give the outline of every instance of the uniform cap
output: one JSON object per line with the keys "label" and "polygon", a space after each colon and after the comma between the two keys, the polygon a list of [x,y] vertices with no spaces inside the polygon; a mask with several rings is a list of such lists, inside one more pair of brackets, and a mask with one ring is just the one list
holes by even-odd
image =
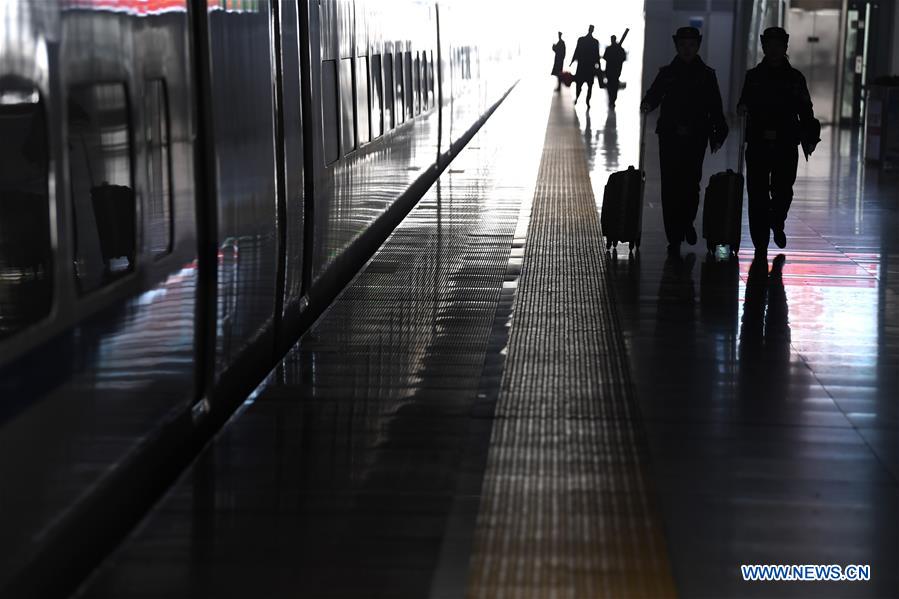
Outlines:
{"label": "uniform cap", "polygon": [[675,39],[701,39],[702,37],[700,32],[697,28],[693,27],[680,27],[676,32],[674,36]]}
{"label": "uniform cap", "polygon": [[784,43],[788,43],[789,35],[783,28],[779,27],[770,27],[765,29],[761,37],[762,40],[770,39],[779,40],[783,41]]}

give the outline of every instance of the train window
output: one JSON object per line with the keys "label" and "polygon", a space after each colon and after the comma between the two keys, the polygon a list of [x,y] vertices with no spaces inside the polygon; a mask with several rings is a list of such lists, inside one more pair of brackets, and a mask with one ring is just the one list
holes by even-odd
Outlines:
{"label": "train window", "polygon": [[135,242],[135,196],[132,184],[131,153],[131,133],[127,93],[123,83],[106,83],[76,86],[69,89],[68,108],[68,140],[71,195],[74,215],[75,273],[79,288],[82,293],[94,290],[134,270]]}
{"label": "train window", "polygon": [[371,113],[372,117],[371,122],[372,129],[371,133],[373,139],[379,137],[382,133],[384,125],[383,121],[384,115],[382,110],[383,100],[382,55],[376,54],[372,56],[371,71],[371,82],[372,104]]}
{"label": "train window", "polygon": [[172,201],[170,171],[169,120],[166,88],[164,80],[151,80],[146,82],[144,99],[145,123],[145,142],[147,150],[148,191],[147,196],[147,234],[151,252],[155,256],[164,256],[172,251]]}
{"label": "train window", "polygon": [[421,52],[421,110],[427,110],[429,106],[428,97],[428,52]]}
{"label": "train window", "polygon": [[420,53],[416,52],[413,62],[413,89],[414,93],[413,106],[415,115],[419,115],[421,112],[421,86],[422,82],[421,77],[421,64]]}
{"label": "train window", "polygon": [[361,56],[356,58],[356,111],[357,117],[358,139],[360,145],[370,141],[370,120],[369,97],[369,59],[365,56]]}
{"label": "train window", "polygon": [[354,111],[353,74],[353,62],[352,58],[345,58],[340,60],[339,71],[339,96],[341,127],[341,146],[344,155],[348,154],[356,148],[355,134]]}
{"label": "train window", "polygon": [[435,65],[433,51],[429,52],[428,69],[427,67],[428,76],[428,102],[429,106],[433,106],[436,104],[435,91]]}
{"label": "train window", "polygon": [[385,132],[395,127],[394,101],[394,75],[393,56],[390,52],[384,55],[383,74],[384,85],[383,90],[384,94],[383,99],[384,114],[383,123]]}
{"label": "train window", "polygon": [[394,110],[395,118],[395,123],[399,124],[405,121],[405,88],[403,72],[403,53],[399,53],[394,62],[394,77],[395,85],[394,89],[396,101]]}
{"label": "train window", "polygon": [[324,161],[326,165],[335,162],[339,157],[338,99],[337,76],[337,65],[335,60],[327,60],[322,62],[321,67],[322,124],[323,146]]}
{"label": "train window", "polygon": [[10,336],[49,315],[52,299],[52,253],[48,179],[49,150],[45,105],[38,91],[30,83],[16,77],[7,76],[0,78],[0,185],[0,340]]}
{"label": "train window", "polygon": [[406,85],[404,87],[404,105],[406,118],[412,118],[414,114],[413,66],[411,52],[404,52],[404,68]]}

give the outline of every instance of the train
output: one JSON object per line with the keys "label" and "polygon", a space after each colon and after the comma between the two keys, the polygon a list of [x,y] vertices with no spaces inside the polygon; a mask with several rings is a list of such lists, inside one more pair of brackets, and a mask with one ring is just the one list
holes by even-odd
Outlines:
{"label": "train", "polygon": [[484,6],[472,1],[374,0],[5,0],[0,6],[0,473],[0,597],[56,596],[70,592],[121,539],[339,293],[516,84],[522,71],[521,44],[515,39],[512,9],[502,24],[485,21]]}

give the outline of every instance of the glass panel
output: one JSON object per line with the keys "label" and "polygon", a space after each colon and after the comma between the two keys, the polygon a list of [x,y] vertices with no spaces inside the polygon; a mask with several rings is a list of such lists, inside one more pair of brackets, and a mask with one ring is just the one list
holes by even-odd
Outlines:
{"label": "glass panel", "polygon": [[145,112],[146,118],[145,141],[147,149],[148,190],[147,197],[147,232],[150,249],[154,256],[165,255],[171,251],[172,237],[172,203],[170,179],[169,136],[169,127],[167,97],[165,83],[161,80],[146,81],[145,100]]}
{"label": "glass panel", "polygon": [[75,273],[81,293],[94,290],[132,271],[134,267],[135,239],[135,198],[132,185],[131,160],[131,135],[127,96],[124,83],[77,86],[69,89],[68,110],[68,142],[71,192],[75,226]]}
{"label": "glass panel", "polygon": [[841,103],[840,114],[843,119],[851,119],[853,115],[856,82],[855,61],[859,40],[858,26],[860,15],[858,10],[850,9],[847,14],[846,25],[846,37],[844,49],[843,74],[843,88],[841,96]]}
{"label": "glass panel", "polygon": [[428,63],[428,90],[429,106],[433,106],[436,104],[435,89],[435,65],[433,51],[431,51]]}
{"label": "glass panel", "polygon": [[50,311],[52,299],[52,252],[49,210],[48,173],[49,154],[47,129],[44,105],[37,90],[24,81],[19,85],[3,85],[0,89],[0,195],[0,339],[10,336],[45,317]]}
{"label": "glass panel", "polygon": [[382,118],[383,119],[382,105],[383,89],[381,55],[372,55],[371,76],[371,90],[372,94],[371,113],[372,138],[377,138],[382,134],[383,128]]}
{"label": "glass panel", "polygon": [[408,119],[414,116],[414,112],[413,68],[411,52],[404,52],[404,71],[405,75],[404,96],[404,101],[405,117]]}
{"label": "glass panel", "polygon": [[354,116],[353,71],[352,58],[346,58],[340,60],[339,84],[341,131],[341,138],[343,154],[346,155],[356,148]]}
{"label": "glass panel", "polygon": [[431,62],[426,51],[422,55],[424,59],[421,66],[422,79],[422,89],[421,102],[422,110],[427,110],[432,106],[434,101],[431,97],[431,77],[433,77],[433,73],[431,73]]}
{"label": "glass panel", "polygon": [[395,121],[397,125],[404,122],[406,117],[405,108],[405,85],[403,73],[403,54],[401,53],[396,56],[394,74],[395,72],[395,85],[394,89],[396,101],[395,108]]}
{"label": "glass panel", "polygon": [[392,53],[385,54],[383,73],[384,73],[384,127],[385,131],[395,127],[395,116],[394,99],[395,95],[394,74],[394,63]]}
{"label": "glass panel", "polygon": [[420,53],[416,53],[413,63],[413,77],[414,99],[414,111],[415,115],[421,114],[421,91],[422,85]]}
{"label": "glass panel", "polygon": [[368,57],[357,57],[356,93],[356,107],[358,134],[358,140],[360,145],[370,141],[369,87]]}
{"label": "glass panel", "polygon": [[335,162],[339,157],[339,148],[338,113],[339,109],[337,97],[337,66],[335,60],[322,61],[321,70],[322,119],[323,151],[325,165]]}

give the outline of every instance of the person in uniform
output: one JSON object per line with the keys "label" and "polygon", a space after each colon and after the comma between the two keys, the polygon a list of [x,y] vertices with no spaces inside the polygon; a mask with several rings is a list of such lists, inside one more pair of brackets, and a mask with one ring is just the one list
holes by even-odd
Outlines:
{"label": "person in uniform", "polygon": [[677,53],[671,63],[661,68],[641,104],[641,111],[645,114],[662,105],[656,129],[659,139],[661,182],[661,195],[664,225],[670,252],[679,254],[681,241],[685,240],[692,245],[698,241],[694,223],[699,204],[700,184],[706,143],[714,153],[721,147],[728,133],[719,88],[714,70],[706,65],[698,55],[701,39],[700,31],[692,27],[681,27],[673,37]]}
{"label": "person in uniform", "polygon": [[605,50],[602,57],[605,62],[605,67],[606,87],[608,95],[610,108],[614,108],[616,103],[623,63],[626,59],[626,54],[622,47],[617,41],[617,36],[611,35],[611,43]]}
{"label": "person in uniform", "polygon": [[757,252],[766,252],[771,231],[776,245],[782,249],[786,244],[784,226],[792,199],[798,164],[798,147],[801,143],[808,157],[819,140],[820,124],[814,117],[812,102],[804,76],[789,63],[786,54],[789,36],[781,27],[772,27],[765,30],[761,38],[764,57],[758,65],[747,72],[736,112],[747,117],[747,146],[746,157],[749,224],[751,236]]}
{"label": "person in uniform", "polygon": [[566,45],[562,37],[562,32],[558,32],[558,42],[552,45],[552,49],[555,55],[551,74],[557,78],[557,86],[555,91],[560,91],[561,87],[561,78],[566,52]]}
{"label": "person in uniform", "polygon": [[593,36],[594,26],[591,24],[586,35],[578,39],[572,59],[568,66],[576,61],[578,62],[575,74],[576,90],[575,104],[577,102],[582,91],[582,87],[586,82],[587,88],[586,102],[589,109],[592,95],[593,80],[599,67],[599,42]]}

